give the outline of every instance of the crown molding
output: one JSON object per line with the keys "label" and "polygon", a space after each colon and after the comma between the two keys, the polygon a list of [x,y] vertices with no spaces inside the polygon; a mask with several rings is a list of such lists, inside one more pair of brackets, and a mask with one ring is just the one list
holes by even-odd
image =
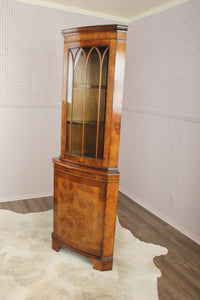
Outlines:
{"label": "crown molding", "polygon": [[51,1],[35,0],[16,0],[17,2],[21,2],[33,5],[45,7],[55,9],[69,12],[79,14],[95,17],[113,21],[118,22],[125,24],[127,24],[128,19],[126,18],[121,17],[108,14],[106,14],[94,11],[88,10],[83,9],[70,6],[57,3],[49,2]]}
{"label": "crown molding", "polygon": [[121,17],[108,14],[105,14],[98,12],[90,10],[87,10],[70,6],[52,2],[48,1],[40,0],[16,0],[16,1],[25,3],[33,5],[56,9],[73,13],[86,15],[89,16],[101,18],[118,22],[125,24],[128,24],[133,22],[147,17],[158,13],[169,9],[180,5],[190,1],[192,0],[175,0],[152,9],[145,12],[129,18]]}
{"label": "crown molding", "polygon": [[169,9],[180,5],[190,1],[192,0],[175,0],[170,2],[159,6],[153,9],[147,11],[143,13],[137,15],[130,18],[126,19],[128,23],[128,24],[147,17],[161,12]]}

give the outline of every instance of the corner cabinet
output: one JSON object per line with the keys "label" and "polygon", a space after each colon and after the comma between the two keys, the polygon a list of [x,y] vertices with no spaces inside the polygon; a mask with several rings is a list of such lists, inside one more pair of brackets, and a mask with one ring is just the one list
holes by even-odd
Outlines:
{"label": "corner cabinet", "polygon": [[66,247],[87,257],[94,263],[94,269],[102,270],[112,270],[114,241],[119,182],[118,159],[124,74],[126,39],[127,26],[115,25],[105,25],[63,30],[64,52],[63,75],[61,153],[60,157],[53,159],[54,165],[54,228],[52,236],[52,246],[54,250],[58,251],[60,247]]}

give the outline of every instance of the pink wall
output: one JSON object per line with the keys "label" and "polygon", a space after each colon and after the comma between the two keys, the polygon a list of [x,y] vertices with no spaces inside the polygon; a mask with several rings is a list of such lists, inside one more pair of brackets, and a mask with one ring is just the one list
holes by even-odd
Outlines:
{"label": "pink wall", "polygon": [[63,41],[61,30],[68,28],[87,25],[110,23],[109,21],[101,19],[26,4],[11,0],[0,0],[0,7],[0,201],[4,201],[52,195],[53,187],[53,178],[52,157],[60,155],[60,147],[61,99],[62,77]]}
{"label": "pink wall", "polygon": [[128,35],[124,99],[121,137],[120,156],[120,170],[121,174],[120,189],[133,199],[177,228],[198,242],[200,242],[200,16],[200,0],[193,0],[177,7],[130,24]]}

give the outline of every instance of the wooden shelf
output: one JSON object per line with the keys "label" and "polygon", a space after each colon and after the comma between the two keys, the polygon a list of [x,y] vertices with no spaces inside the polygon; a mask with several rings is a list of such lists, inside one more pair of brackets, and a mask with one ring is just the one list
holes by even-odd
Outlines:
{"label": "wooden shelf", "polygon": [[[95,89],[99,89],[99,85],[89,84],[83,85],[85,84],[75,84],[74,83],[73,88],[83,88],[87,87],[85,88]],[[101,89],[105,89],[106,91],[107,87],[106,85],[101,85],[100,87]]]}
{"label": "wooden shelf", "polygon": [[[93,126],[97,126],[97,122],[93,121],[86,121],[85,120],[84,125]],[[71,124],[74,125],[83,125],[83,121],[72,121]],[[99,125],[101,126],[104,125],[105,122],[103,121],[99,121]],[[67,124],[70,124],[70,121],[67,121]]]}

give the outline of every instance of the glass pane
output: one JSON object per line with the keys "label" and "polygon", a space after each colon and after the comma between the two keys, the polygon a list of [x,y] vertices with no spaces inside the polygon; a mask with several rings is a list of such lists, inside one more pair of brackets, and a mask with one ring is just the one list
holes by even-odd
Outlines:
{"label": "glass pane", "polygon": [[88,54],[87,72],[86,84],[93,87],[93,86],[97,88],[99,87],[99,83],[100,67],[100,58],[98,53],[96,49],[97,48],[93,48],[92,52],[90,48],[90,50]]}
{"label": "glass pane", "polygon": [[85,57],[83,52],[80,48],[75,54],[74,67],[73,88],[73,95],[72,116],[72,122],[71,143],[71,153],[74,154],[81,155],[82,153],[82,137],[83,115],[83,107],[84,93],[84,89]]}
{"label": "glass pane", "polygon": [[99,90],[100,68],[100,58],[98,53],[95,48],[88,53],[88,57],[86,77],[86,88],[85,111],[85,119],[84,142],[84,156],[95,157],[96,151],[96,142],[97,124],[98,108]]}
{"label": "glass pane", "polygon": [[83,51],[79,48],[73,48],[68,50],[69,59],[68,62],[68,81],[67,104],[67,113],[66,136],[66,152],[81,155],[82,145],[82,134],[83,112],[84,85],[85,61],[85,57]]}
{"label": "glass pane", "polygon": [[69,152],[69,148],[71,147],[70,143],[70,131],[71,131],[70,127],[71,113],[72,95],[72,88],[73,70],[73,55],[71,51],[69,49],[68,54],[68,77],[67,94],[67,110],[66,127],[66,152]]}
{"label": "glass pane", "polygon": [[97,127],[96,122],[86,123],[85,126],[84,143],[84,156],[89,157],[95,157],[96,147],[96,135]]}

